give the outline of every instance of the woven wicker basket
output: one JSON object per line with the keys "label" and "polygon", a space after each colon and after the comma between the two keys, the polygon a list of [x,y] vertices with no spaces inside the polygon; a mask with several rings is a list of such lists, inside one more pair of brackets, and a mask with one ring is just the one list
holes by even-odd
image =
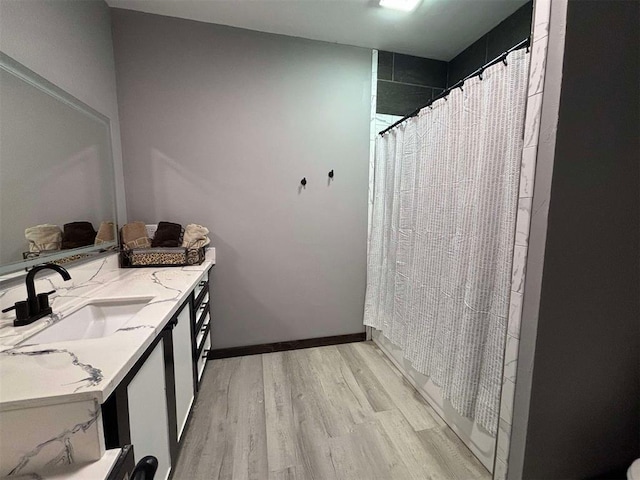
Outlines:
{"label": "woven wicker basket", "polygon": [[[206,247],[197,248],[171,247],[137,248],[132,249],[128,248],[121,242],[122,245],[119,256],[121,268],[160,267],[183,266],[199,265],[204,261]],[[158,225],[146,225],[147,231],[149,238],[153,238]]]}

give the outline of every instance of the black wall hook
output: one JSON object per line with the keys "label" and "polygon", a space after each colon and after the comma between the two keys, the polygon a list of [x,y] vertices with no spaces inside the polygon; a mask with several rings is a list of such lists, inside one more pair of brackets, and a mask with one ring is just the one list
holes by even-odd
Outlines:
{"label": "black wall hook", "polygon": [[303,187],[306,186],[307,182],[306,177],[303,177],[301,181],[302,182],[300,182]]}
{"label": "black wall hook", "polygon": [[328,177],[332,179],[334,176],[334,171],[333,169],[329,171],[328,176]]}

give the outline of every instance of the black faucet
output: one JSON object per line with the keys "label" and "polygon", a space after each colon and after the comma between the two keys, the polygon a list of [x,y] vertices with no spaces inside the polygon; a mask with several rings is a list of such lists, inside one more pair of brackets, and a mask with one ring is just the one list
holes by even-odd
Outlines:
{"label": "black faucet", "polygon": [[71,280],[71,276],[65,268],[55,264],[49,263],[36,266],[28,272],[26,278],[27,300],[16,302],[14,306],[2,310],[3,313],[16,309],[16,318],[14,321],[14,326],[23,326],[28,325],[43,317],[51,314],[52,310],[49,304],[49,295],[55,292],[55,290],[40,294],[36,294],[35,285],[35,276],[39,271],[47,269],[53,270],[59,273],[65,281]]}

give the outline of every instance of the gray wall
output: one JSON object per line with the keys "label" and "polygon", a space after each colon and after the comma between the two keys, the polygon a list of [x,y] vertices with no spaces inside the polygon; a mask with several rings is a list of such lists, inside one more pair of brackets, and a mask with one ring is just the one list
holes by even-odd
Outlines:
{"label": "gray wall", "polygon": [[83,1],[63,0],[50,1],[46,0],[0,0],[0,50],[109,118],[111,122],[112,148],[114,157],[119,221],[125,221],[126,208],[122,175],[122,159],[116,90],[116,84],[110,22],[110,11],[104,0],[87,0]]}
{"label": "gray wall", "polygon": [[[568,1],[564,58],[546,237],[536,330],[532,332],[528,327],[534,294],[529,287],[532,259],[528,263],[522,338],[535,336],[534,357],[518,366],[518,383],[532,370],[531,389],[528,400],[521,398],[523,387],[517,384],[515,412],[516,417],[526,414],[525,446],[512,444],[512,449],[524,446],[523,455],[513,456],[523,466],[519,472],[510,462],[509,478],[587,478],[598,475],[616,479],[640,453],[640,284],[638,262],[640,257],[639,208],[640,174],[638,125],[640,40],[638,32],[639,3],[625,1]],[[523,430],[514,423],[514,435],[520,437]],[[537,227],[532,223],[532,240]],[[528,411],[520,406],[528,402]],[[536,175],[536,196],[539,179]]]}
{"label": "gray wall", "polygon": [[[368,161],[371,73],[371,51],[123,10],[112,10],[113,28],[129,219],[151,222],[166,220],[184,224],[194,222],[209,226],[218,255],[213,291],[214,348],[246,345],[363,332],[362,320],[366,267]],[[334,168],[335,180],[329,185],[327,172]],[[298,189],[302,176],[309,182],[305,190]]]}

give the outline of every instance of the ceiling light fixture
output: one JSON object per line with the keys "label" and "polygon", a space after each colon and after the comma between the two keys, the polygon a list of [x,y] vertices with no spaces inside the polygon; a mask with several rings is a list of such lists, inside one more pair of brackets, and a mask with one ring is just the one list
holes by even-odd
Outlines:
{"label": "ceiling light fixture", "polygon": [[412,11],[416,8],[420,1],[421,0],[380,0],[379,3],[380,6],[386,8],[408,12]]}

